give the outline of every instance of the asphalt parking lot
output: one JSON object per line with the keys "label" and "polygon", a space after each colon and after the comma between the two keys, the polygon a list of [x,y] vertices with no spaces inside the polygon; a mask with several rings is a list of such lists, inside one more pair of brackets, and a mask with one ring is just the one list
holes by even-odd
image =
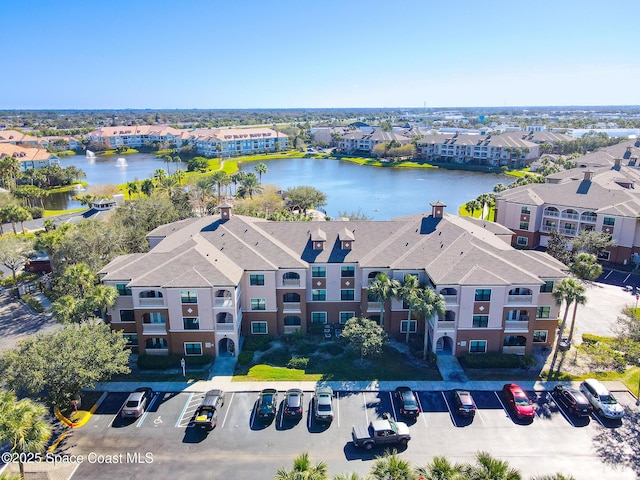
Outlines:
{"label": "asphalt parking lot", "polygon": [[576,418],[556,403],[550,393],[528,391],[528,396],[534,403],[536,418],[531,422],[518,421],[507,407],[502,391],[471,391],[478,409],[473,419],[461,417],[453,410],[453,393],[449,391],[417,391],[422,413],[415,419],[401,418],[397,396],[391,391],[336,391],[334,401],[334,421],[328,425],[317,422],[311,414],[313,391],[304,391],[304,416],[300,419],[287,419],[282,416],[284,392],[278,392],[278,414],[270,421],[260,420],[256,414],[258,392],[228,392],[215,429],[207,432],[188,426],[205,393],[156,392],[147,412],[137,419],[123,419],[118,415],[128,393],[109,393],[85,427],[71,431],[55,451],[63,460],[65,455],[83,455],[83,460],[73,478],[237,478],[270,479],[281,465],[291,469],[293,457],[308,450],[313,460],[326,460],[331,475],[343,472],[368,473],[374,458],[383,452],[359,450],[352,445],[350,435],[352,424],[364,425],[387,414],[410,425],[412,439],[402,454],[415,465],[427,464],[435,455],[444,455],[455,461],[471,461],[476,451],[484,450],[520,469],[527,477],[558,472],[570,473],[577,479],[636,479],[637,465],[624,465],[619,456],[626,453],[635,458],[627,429],[636,429],[640,415],[633,396],[627,392],[614,392],[627,411],[627,417],[621,421],[611,421],[592,414],[590,418]]}

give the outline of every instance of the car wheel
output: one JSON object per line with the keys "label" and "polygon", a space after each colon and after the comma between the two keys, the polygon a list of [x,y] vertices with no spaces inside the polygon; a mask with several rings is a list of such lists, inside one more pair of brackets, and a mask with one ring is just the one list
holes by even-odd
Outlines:
{"label": "car wheel", "polygon": [[373,447],[373,443],[369,442],[367,444],[366,442],[364,446],[366,450],[371,450]]}

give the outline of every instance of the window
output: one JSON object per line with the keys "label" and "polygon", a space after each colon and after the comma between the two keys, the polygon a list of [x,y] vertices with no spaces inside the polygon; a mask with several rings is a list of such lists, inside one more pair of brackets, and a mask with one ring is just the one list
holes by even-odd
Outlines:
{"label": "window", "polygon": [[355,267],[353,266],[342,266],[341,269],[341,277],[344,278],[353,278],[355,275]]}
{"label": "window", "polygon": [[199,318],[197,317],[183,317],[183,328],[186,330],[199,330]]}
{"label": "window", "polygon": [[325,312],[312,312],[311,315],[311,322],[313,323],[317,323],[326,324],[327,322],[327,313]]}
{"label": "window", "polygon": [[135,321],[134,312],[133,310],[120,310],[120,321],[123,322],[133,322]]}
{"label": "window", "polygon": [[342,289],[341,292],[341,300],[344,301],[350,301],[354,300],[355,296],[355,290],[351,289]]}
{"label": "window", "polygon": [[144,318],[146,315],[149,321],[144,323],[161,324],[165,324],[166,322],[164,313],[160,312],[151,312],[143,315],[143,321],[147,319]]}
{"label": "window", "polygon": [[120,296],[131,296],[132,294],[131,289],[125,284],[116,284],[116,288]]}
{"label": "window", "polygon": [[267,322],[259,321],[255,322],[251,322],[251,333],[254,334],[267,334],[268,332],[267,326]]}
{"label": "window", "polygon": [[301,325],[301,321],[300,317],[296,316],[287,316],[285,317],[284,318],[284,325],[287,326],[299,326]]}
{"label": "window", "polygon": [[185,355],[202,355],[202,343],[200,342],[186,342],[185,341],[184,346]]}
{"label": "window", "polygon": [[522,206],[521,209],[521,214],[530,214],[530,208],[526,206]]}
{"label": "window", "polygon": [[608,226],[614,226],[615,222],[615,218],[611,217],[604,217],[603,220],[603,225]]}
{"label": "window", "polygon": [[476,289],[475,294],[475,301],[490,301],[491,294],[491,290],[489,289]]}
{"label": "window", "polygon": [[197,303],[197,293],[194,291],[181,291],[181,303],[185,304],[196,303]]}
{"label": "window", "polygon": [[290,292],[283,295],[283,302],[286,303],[299,303],[300,301],[300,294]]}
{"label": "window", "polygon": [[545,284],[540,287],[540,292],[543,293],[551,293],[553,290],[554,286],[554,282],[552,281],[545,281]]}
{"label": "window", "polygon": [[534,330],[533,335],[533,343],[546,343],[547,341],[548,331],[544,330]]}
{"label": "window", "polygon": [[525,230],[526,232],[529,228],[529,222],[520,222],[519,226],[520,230]]}
{"label": "window", "polygon": [[474,315],[473,318],[473,327],[476,328],[486,328],[488,325],[488,315]]}
{"label": "window", "polygon": [[472,353],[486,353],[487,344],[487,340],[473,340],[469,342],[469,352]]}
{"label": "window", "polygon": [[550,306],[541,306],[537,307],[536,317],[539,318],[550,318]]}
{"label": "window", "polygon": [[528,238],[526,237],[518,236],[517,239],[517,245],[522,246],[527,246],[528,244]]}
{"label": "window", "polygon": [[251,274],[250,277],[250,285],[253,286],[264,286],[264,275],[262,274]]}
{"label": "window", "polygon": [[123,336],[127,341],[127,346],[137,346],[138,344],[138,335],[135,333],[124,333]]}
{"label": "window", "polygon": [[326,299],[326,290],[322,289],[323,290],[313,289],[312,292],[312,300],[315,301],[325,301]]}
{"label": "window", "polygon": [[597,258],[600,260],[603,260],[608,261],[610,256],[610,252],[608,251],[601,251],[597,254]]}
{"label": "window", "polygon": [[406,333],[407,331],[407,325],[409,325],[409,332],[414,334],[417,330],[417,321],[413,320],[409,321],[405,320],[401,321],[400,330],[401,333]]}
{"label": "window", "polygon": [[351,318],[355,317],[355,312],[349,311],[345,311],[347,312],[340,312],[339,317],[339,322],[340,324],[344,324]]}
{"label": "window", "polygon": [[266,310],[266,299],[251,299],[251,310]]}
{"label": "window", "polygon": [[325,278],[326,276],[326,267],[322,266],[313,266],[312,269],[312,277],[315,278]]}

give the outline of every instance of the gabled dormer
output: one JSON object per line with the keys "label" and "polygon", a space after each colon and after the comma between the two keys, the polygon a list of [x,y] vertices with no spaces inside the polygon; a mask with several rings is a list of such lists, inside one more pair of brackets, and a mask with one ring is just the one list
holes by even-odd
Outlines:
{"label": "gabled dormer", "polygon": [[323,250],[326,242],[326,233],[319,228],[310,233],[310,237],[312,244],[313,250]]}
{"label": "gabled dormer", "polygon": [[355,237],[354,232],[350,231],[345,227],[339,232],[338,237],[342,250],[351,250],[353,246],[353,242],[355,241]]}

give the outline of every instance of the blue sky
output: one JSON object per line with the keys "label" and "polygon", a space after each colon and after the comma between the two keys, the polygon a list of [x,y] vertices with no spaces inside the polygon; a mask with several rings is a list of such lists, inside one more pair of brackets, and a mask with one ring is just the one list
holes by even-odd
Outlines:
{"label": "blue sky", "polygon": [[637,26],[638,5],[636,0],[473,1],[305,0],[234,1],[96,0],[3,0],[0,15],[3,42],[0,109],[179,108],[283,108],[408,107],[562,105],[607,105],[640,104],[640,30]]}

